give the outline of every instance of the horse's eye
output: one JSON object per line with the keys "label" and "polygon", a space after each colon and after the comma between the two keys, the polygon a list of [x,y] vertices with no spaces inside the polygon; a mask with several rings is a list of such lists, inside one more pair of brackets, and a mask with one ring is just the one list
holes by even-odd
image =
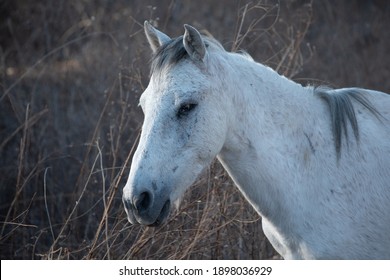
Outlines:
{"label": "horse's eye", "polygon": [[177,115],[179,118],[185,116],[197,106],[197,104],[190,103],[186,103],[182,105],[179,109],[177,113]]}

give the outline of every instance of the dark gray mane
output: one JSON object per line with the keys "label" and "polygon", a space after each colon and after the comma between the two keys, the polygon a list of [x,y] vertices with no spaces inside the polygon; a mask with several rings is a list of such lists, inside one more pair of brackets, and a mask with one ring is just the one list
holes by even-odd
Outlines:
{"label": "dark gray mane", "polygon": [[365,91],[357,88],[353,88],[334,90],[323,87],[318,87],[314,89],[314,93],[324,100],[325,100],[329,108],[331,117],[331,123],[337,157],[339,158],[341,149],[342,138],[343,134],[347,140],[348,138],[348,131],[347,127],[349,122],[353,131],[356,140],[359,141],[359,129],[354,107],[352,100],[360,104],[367,109],[379,119],[381,115],[367,98],[364,93]]}

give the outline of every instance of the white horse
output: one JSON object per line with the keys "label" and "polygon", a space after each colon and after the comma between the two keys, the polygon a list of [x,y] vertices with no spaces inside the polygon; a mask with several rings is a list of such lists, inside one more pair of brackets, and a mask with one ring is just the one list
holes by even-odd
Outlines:
{"label": "white horse", "polygon": [[172,39],[145,22],[145,32],[153,52],[150,83],[139,100],[145,116],[140,141],[132,162],[130,174],[123,192],[123,201],[130,223],[154,226],[159,225],[167,218],[171,206],[196,179],[203,169],[217,157],[248,201],[261,216],[264,233],[278,252],[286,259],[390,259],[390,95],[376,91],[354,88],[333,90],[325,88],[304,87],[278,74],[271,69],[253,61],[248,55],[227,52],[217,41],[202,35],[193,27],[185,25],[185,35]]}

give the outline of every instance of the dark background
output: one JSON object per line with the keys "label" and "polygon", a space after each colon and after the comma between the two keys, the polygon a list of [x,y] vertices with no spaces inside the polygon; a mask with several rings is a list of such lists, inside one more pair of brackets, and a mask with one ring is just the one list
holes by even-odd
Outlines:
{"label": "dark background", "polygon": [[262,233],[260,219],[238,192],[219,164],[215,162],[186,194],[179,211],[173,213],[168,223],[161,228],[147,228],[129,225],[121,204],[121,191],[126,181],[133,151],[143,118],[137,101],[148,82],[150,51],[143,32],[142,21],[147,20],[172,37],[183,34],[183,24],[188,23],[211,34],[222,43],[227,50],[246,50],[256,60],[303,84],[324,84],[336,87],[356,86],[390,92],[390,66],[388,55],[390,48],[390,2],[385,0],[317,1],[292,0],[288,1],[176,1],[172,0],[152,1],[65,0],[51,1],[4,0],[0,5],[0,259],[262,259],[279,258]]}

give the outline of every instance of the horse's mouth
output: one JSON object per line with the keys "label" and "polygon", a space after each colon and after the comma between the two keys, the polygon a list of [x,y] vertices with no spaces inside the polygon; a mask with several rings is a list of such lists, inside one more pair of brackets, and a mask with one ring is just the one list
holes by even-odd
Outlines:
{"label": "horse's mouth", "polygon": [[155,222],[147,226],[152,227],[157,227],[161,225],[167,218],[169,214],[170,210],[170,200],[167,200],[163,206],[159,215],[155,221]]}

